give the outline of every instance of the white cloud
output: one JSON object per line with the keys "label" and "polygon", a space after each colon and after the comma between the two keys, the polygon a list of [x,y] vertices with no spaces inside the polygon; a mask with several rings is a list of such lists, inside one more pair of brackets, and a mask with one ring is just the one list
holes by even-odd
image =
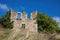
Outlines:
{"label": "white cloud", "polygon": [[0,9],[5,10],[7,10],[8,12],[9,9],[7,5],[5,4],[1,4],[0,2]]}
{"label": "white cloud", "polygon": [[60,22],[60,17],[54,17],[52,18],[58,22]]}
{"label": "white cloud", "polygon": [[59,25],[60,28],[60,17],[53,17],[54,21],[55,19],[57,23],[58,21]]}

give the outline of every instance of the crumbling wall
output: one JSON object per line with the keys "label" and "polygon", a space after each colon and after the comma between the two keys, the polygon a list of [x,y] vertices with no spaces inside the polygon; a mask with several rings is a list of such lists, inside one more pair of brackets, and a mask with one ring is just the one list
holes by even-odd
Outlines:
{"label": "crumbling wall", "polygon": [[37,12],[33,12],[30,17],[32,18],[28,20],[27,17],[27,13],[25,12],[19,12],[20,15],[21,13],[21,19],[18,19],[17,21],[17,14],[19,13],[12,11],[11,12],[11,20],[15,22],[14,23],[13,27],[14,25],[13,29],[15,30],[20,29],[21,31],[22,24],[25,24],[25,29],[28,29],[30,31],[37,32],[37,24],[36,19],[33,18],[36,18],[37,14]]}

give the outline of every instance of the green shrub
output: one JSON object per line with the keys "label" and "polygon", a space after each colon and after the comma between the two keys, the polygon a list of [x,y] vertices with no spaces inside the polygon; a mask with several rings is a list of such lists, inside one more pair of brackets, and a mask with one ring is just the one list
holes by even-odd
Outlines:
{"label": "green shrub", "polygon": [[2,24],[4,28],[13,28],[13,21],[12,23],[10,17],[11,13],[10,12],[12,11],[8,11],[0,20],[0,24]]}
{"label": "green shrub", "polygon": [[42,14],[38,12],[37,17],[38,28],[38,32],[42,31],[46,31],[52,33],[58,31],[58,23],[49,16],[45,14]]}

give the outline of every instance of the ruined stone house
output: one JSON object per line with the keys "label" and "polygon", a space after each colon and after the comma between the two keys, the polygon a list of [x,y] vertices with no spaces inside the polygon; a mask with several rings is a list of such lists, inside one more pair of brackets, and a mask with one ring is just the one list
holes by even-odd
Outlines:
{"label": "ruined stone house", "polygon": [[[26,29],[33,32],[37,32],[37,24],[36,20],[37,12],[35,12],[31,13],[30,19],[27,18],[27,13],[25,12],[19,12],[11,11],[11,21],[14,21],[13,25],[14,23],[14,28],[12,29],[21,29],[19,30],[24,29]],[[18,15],[20,15],[19,19],[18,16]]]}

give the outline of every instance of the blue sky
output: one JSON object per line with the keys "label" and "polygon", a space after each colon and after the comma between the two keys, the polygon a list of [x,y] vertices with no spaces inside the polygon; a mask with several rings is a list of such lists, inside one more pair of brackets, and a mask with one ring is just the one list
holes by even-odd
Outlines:
{"label": "blue sky", "polygon": [[40,12],[46,13],[48,15],[53,17],[54,16],[60,16],[60,0],[0,0],[0,4],[3,5],[4,5],[8,8],[4,9],[1,9],[0,7],[0,16],[4,14],[4,12],[8,10],[8,9],[12,9],[16,11],[26,11],[27,13],[31,13],[32,11],[36,11],[36,10]]}
{"label": "blue sky", "polygon": [[50,16],[55,20],[60,23],[60,0],[0,0],[0,17],[2,17],[9,9],[16,10],[14,11],[19,12],[20,10],[20,12],[24,11],[28,13],[28,17],[29,16],[31,12],[38,11],[46,14]]}

